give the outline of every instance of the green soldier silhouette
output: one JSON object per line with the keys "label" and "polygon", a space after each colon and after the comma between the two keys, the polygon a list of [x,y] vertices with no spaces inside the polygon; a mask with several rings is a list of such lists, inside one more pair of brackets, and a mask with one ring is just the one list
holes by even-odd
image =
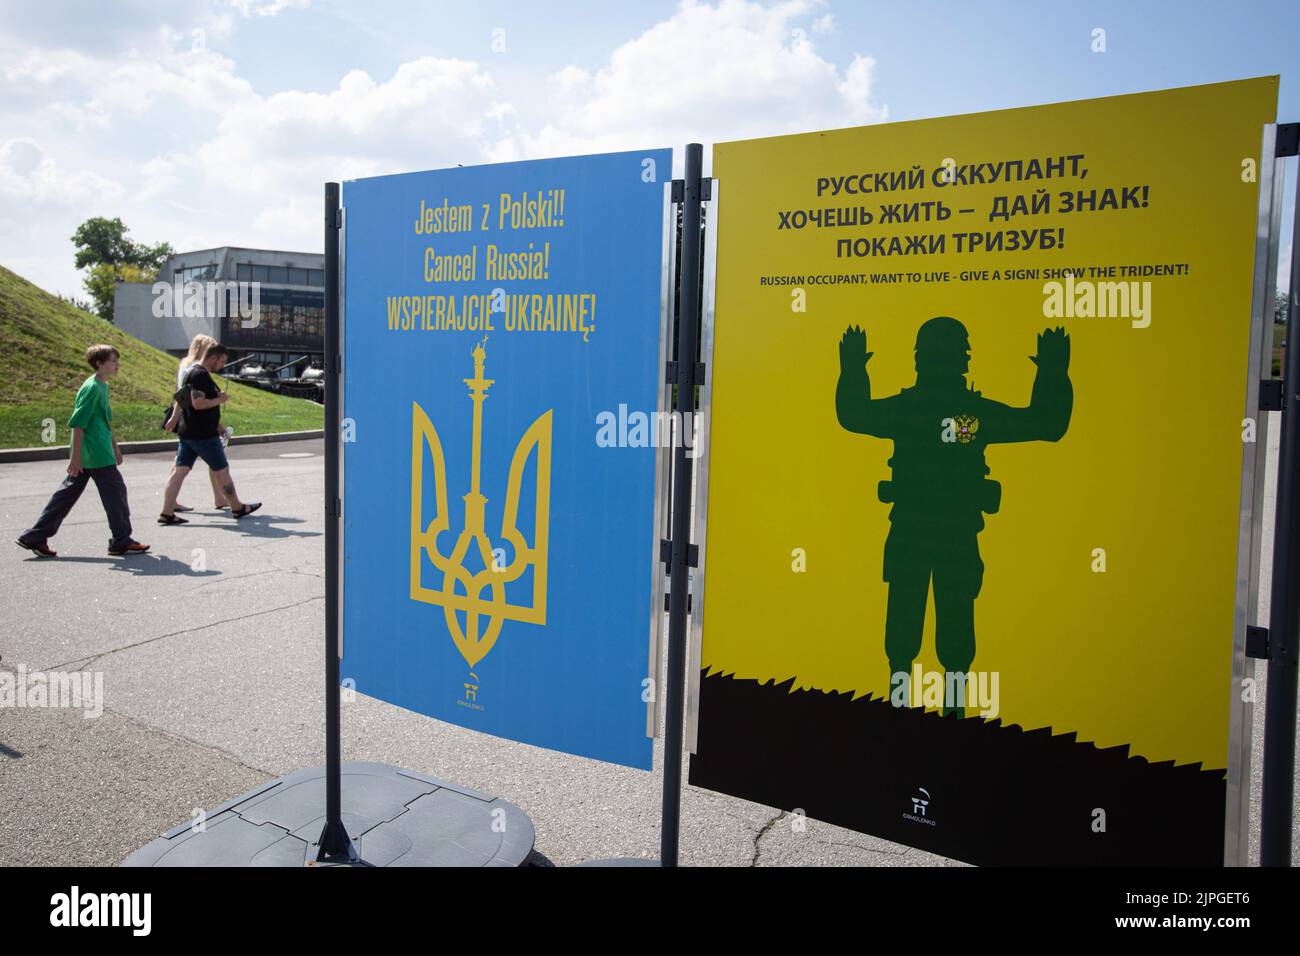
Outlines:
{"label": "green soldier silhouette", "polygon": [[840,342],[841,370],[836,392],[837,421],[848,431],[894,441],[892,479],[879,482],[878,500],[890,505],[891,529],[884,547],[883,578],[889,585],[884,639],[893,688],[902,678],[904,695],[915,657],[919,654],[931,579],[934,592],[937,655],[946,672],[944,713],[962,717],[964,694],[953,695],[953,686],[962,687],[975,656],[974,603],[982,585],[984,567],[976,538],[984,526],[983,514],[996,514],[1000,504],[1001,484],[986,477],[985,449],[988,444],[1058,440],[1068,431],[1074,395],[1068,375],[1069,337],[1062,328],[1044,330],[1038,337],[1038,355],[1030,357],[1037,367],[1028,408],[1017,408],[986,398],[965,381],[969,365],[969,338],[966,328],[953,317],[939,316],[922,323],[915,344],[916,385],[891,396],[873,400],[866,365],[873,353],[867,352],[866,332],[855,326],[847,328]]}

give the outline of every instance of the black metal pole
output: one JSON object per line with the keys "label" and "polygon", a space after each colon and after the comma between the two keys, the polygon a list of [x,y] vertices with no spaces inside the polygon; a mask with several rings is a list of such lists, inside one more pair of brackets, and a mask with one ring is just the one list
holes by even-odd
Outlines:
{"label": "black metal pole", "polygon": [[[1295,245],[1300,238],[1300,203],[1297,203],[1292,245],[1281,424],[1281,438],[1278,471],[1270,611],[1261,825],[1261,866],[1280,867],[1291,866],[1296,733],[1297,683],[1297,628],[1300,611],[1300,476],[1296,473],[1300,465],[1300,319],[1296,302],[1300,291],[1300,255]],[[1296,178],[1300,185],[1300,166]]]}
{"label": "black metal pole", "polygon": [[325,557],[326,604],[325,608],[326,722],[326,821],[320,837],[318,860],[347,858],[351,842],[341,819],[340,667],[338,653],[339,563],[339,524],[341,504],[338,476],[340,451],[341,411],[339,400],[340,344],[339,302],[340,190],[338,183],[326,183],[325,188]]}
{"label": "black metal pole", "polygon": [[690,143],[686,148],[681,257],[680,261],[676,400],[675,409],[682,426],[682,440],[674,447],[669,617],[663,803],[661,833],[661,866],[676,867],[678,859],[685,688],[688,569],[692,475],[692,461],[685,446],[686,429],[692,427],[695,408],[695,373],[700,311],[700,229],[702,145]]}

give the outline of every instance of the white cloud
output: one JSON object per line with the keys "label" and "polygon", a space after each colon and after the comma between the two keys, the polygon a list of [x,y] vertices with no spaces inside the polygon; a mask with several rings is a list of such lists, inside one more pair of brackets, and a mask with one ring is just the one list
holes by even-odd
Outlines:
{"label": "white cloud", "polygon": [[[571,65],[551,76],[548,120],[535,133],[525,130],[497,149],[498,157],[533,156],[682,144],[692,140],[710,142],[877,122],[885,118],[886,110],[871,100],[872,58],[858,55],[843,72],[818,53],[804,26],[819,4],[795,0],[768,7],[749,0],[723,0],[715,5],[686,0],[670,18],[613,51],[607,63],[593,73]],[[812,25],[813,32],[829,27],[824,16]]]}
{"label": "white cloud", "polygon": [[178,173],[178,166],[188,165],[188,159],[184,157],[157,155],[140,165],[138,171],[141,182],[137,198],[143,200],[167,195],[181,183]]}
{"label": "white cloud", "polygon": [[255,16],[259,17],[274,16],[287,9],[305,9],[309,7],[311,0],[228,0],[229,4],[246,18]]}
{"label": "white cloud", "polygon": [[296,250],[318,250],[322,245],[323,187],[310,197],[304,195],[291,197],[288,201],[260,212],[251,222],[249,235],[239,240],[240,244],[255,248],[282,248]]}
{"label": "white cloud", "polygon": [[468,60],[425,58],[402,64],[388,82],[376,83],[365,71],[353,70],[343,77],[337,89],[327,93],[284,91],[223,114],[217,136],[198,151],[209,180],[229,190],[275,194],[276,199],[304,182],[319,183],[332,178],[348,178],[484,160],[486,142],[498,135],[499,121],[510,113],[509,105],[499,102],[491,77],[484,68]]}
{"label": "white cloud", "polygon": [[206,43],[306,4],[305,0],[184,0],[168,18],[129,0],[112,29],[93,15],[62,31],[58,19],[33,7],[0,29],[0,130],[0,203],[0,262],[22,261],[43,278],[62,276],[52,290],[81,293],[67,236],[90,215],[120,215],[140,242],[170,241],[178,248],[203,248],[225,244],[311,250],[320,248],[320,192],[324,181],[490,161],[725,140],[875,122],[886,116],[872,95],[873,60],[860,54],[839,65],[820,53],[815,40],[834,28],[821,0],[792,0],[766,5],[751,0],[685,1],[670,15],[593,62],[564,66],[543,79],[509,72],[493,76],[500,60],[481,50],[467,58],[423,56],[379,72],[352,69],[314,90],[259,91],[239,69],[238,53],[220,53]]}
{"label": "white cloud", "polygon": [[70,4],[45,2],[10,3],[5,5],[2,39],[20,48],[42,51],[80,51],[92,57],[109,58],[130,54],[143,55],[160,29],[172,28],[184,31],[187,37],[196,29],[223,35],[229,33],[232,20],[230,12],[214,7],[213,0],[170,0],[164,5],[151,0],[116,0],[111,4],[78,4],[75,10],[68,10]]}
{"label": "white cloud", "polygon": [[70,205],[105,199],[116,199],[122,195],[123,189],[120,184],[89,169],[77,169],[69,172],[61,170],[54,158],[46,153],[34,139],[21,137],[0,142],[0,195],[9,200],[23,200],[35,205],[52,204]]}
{"label": "white cloud", "polygon": [[178,32],[163,30],[155,36],[156,44],[150,55],[115,59],[92,56],[75,50],[35,51],[3,72],[7,90],[16,96],[46,97],[45,108],[70,123],[75,131],[106,129],[122,114],[142,117],[152,113],[157,117],[156,127],[167,133],[169,120],[182,112],[197,118],[199,113],[220,113],[248,105],[256,99],[250,84],[236,75],[235,61],[204,48],[192,48]]}

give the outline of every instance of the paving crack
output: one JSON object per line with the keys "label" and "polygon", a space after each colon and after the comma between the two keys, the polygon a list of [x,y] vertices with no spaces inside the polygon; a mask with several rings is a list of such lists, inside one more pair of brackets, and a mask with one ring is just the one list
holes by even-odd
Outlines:
{"label": "paving crack", "polygon": [[784,811],[777,811],[771,818],[767,820],[757,832],[753,841],[750,861],[748,865],[755,868],[758,865],[761,854],[761,840],[784,815]]}
{"label": "paving crack", "polygon": [[119,647],[106,650],[93,655],[42,667],[41,670],[61,670],[73,663],[84,662],[83,668],[106,656],[147,645],[168,638],[200,632],[207,629],[250,619],[279,611],[295,608],[314,601],[324,600],[324,595],[317,595],[287,605],[261,610],[161,635]]}
{"label": "paving crack", "polygon": [[196,747],[221,754],[244,769],[273,778],[282,776],[264,768],[253,766],[237,754],[223,747],[195,739],[151,723],[121,711],[117,711],[106,707],[104,712],[149,730],[190,744]]}
{"label": "paving crack", "polygon": [[191,593],[200,589],[233,582],[251,577],[255,577],[278,573],[292,574],[320,579],[324,576],[308,574],[296,568],[286,568],[275,565],[242,574],[230,576],[218,572],[218,576],[187,589],[185,593]]}

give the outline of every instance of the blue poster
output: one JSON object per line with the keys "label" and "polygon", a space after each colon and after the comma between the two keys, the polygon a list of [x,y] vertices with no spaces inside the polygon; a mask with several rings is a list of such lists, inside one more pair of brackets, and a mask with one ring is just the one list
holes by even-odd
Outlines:
{"label": "blue poster", "polygon": [[655,413],[663,370],[659,353],[665,182],[671,175],[671,150],[653,150],[431,171],[350,181],[344,185],[343,676],[359,692],[448,722],[534,745],[646,769],[652,764],[646,724],[655,479]]}

